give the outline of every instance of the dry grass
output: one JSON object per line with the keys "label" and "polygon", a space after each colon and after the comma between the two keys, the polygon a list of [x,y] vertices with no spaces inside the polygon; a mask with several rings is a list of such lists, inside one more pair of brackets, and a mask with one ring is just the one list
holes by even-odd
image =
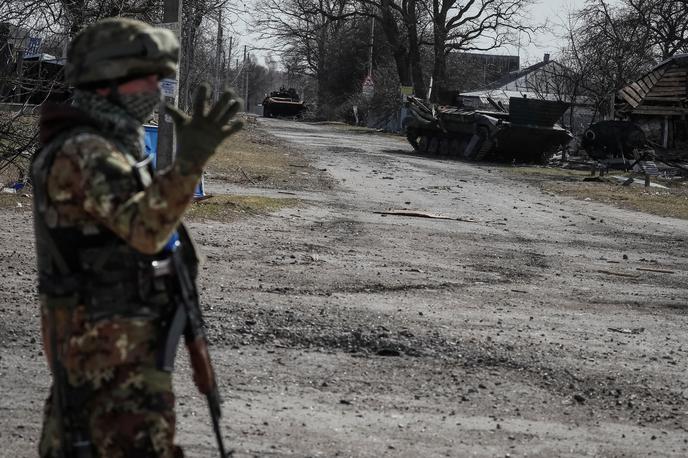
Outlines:
{"label": "dry grass", "polygon": [[284,208],[297,206],[301,203],[298,199],[288,198],[281,199],[259,196],[214,196],[207,199],[196,202],[191,205],[187,211],[186,217],[195,220],[209,220],[223,222],[229,222],[244,216],[251,216],[264,214]]}
{"label": "dry grass", "polygon": [[622,208],[630,209],[654,215],[684,219],[688,219],[688,186],[676,187],[669,189],[634,187],[625,187],[617,184],[605,181],[601,182],[553,183],[546,183],[542,188],[548,191],[581,199],[589,199]]}
{"label": "dry grass", "polygon": [[[14,159],[15,152],[20,148],[24,148],[34,135],[38,128],[38,115],[27,115],[16,117],[16,113],[4,112],[0,112],[0,169],[0,185],[6,185],[17,180],[23,179],[28,174],[30,165],[30,158],[28,153]],[[4,161],[9,158],[13,158],[13,163],[6,167],[7,163]]]}
{"label": "dry grass", "polygon": [[[244,129],[224,143],[218,152],[209,162],[207,170],[213,179],[235,183],[256,184],[267,184],[278,183],[289,178],[291,169],[289,155],[279,145],[277,140],[261,131],[249,123]],[[307,167],[305,162],[299,161],[298,166]]]}
{"label": "dry grass", "polygon": [[590,171],[584,171],[567,169],[552,167],[546,167],[527,166],[523,167],[496,167],[507,173],[522,175],[529,177],[569,177],[572,179],[579,179],[590,175]]}
{"label": "dry grass", "polygon": [[32,200],[30,197],[26,197],[22,194],[12,194],[0,193],[0,209],[20,209],[24,211],[30,211],[32,207]]}
{"label": "dry grass", "polygon": [[208,178],[212,180],[255,187],[277,189],[311,190],[318,191],[332,189],[333,183],[326,171],[315,168],[310,165],[301,151],[265,131],[249,119],[244,129],[224,143],[209,163],[207,168]]}
{"label": "dry grass", "polygon": [[[653,178],[653,182],[666,186],[670,189],[664,189],[640,186],[622,186],[617,180],[605,177],[595,181],[583,181],[584,177],[590,177],[590,172],[555,168],[537,167],[506,167],[501,169],[510,174],[521,175],[524,179],[539,185],[543,190],[583,200],[587,199],[621,208],[629,209],[659,216],[688,219],[688,186],[685,181],[672,181]],[[644,178],[636,178],[637,182],[643,183]]]}
{"label": "dry grass", "polygon": [[[280,145],[280,141],[261,130],[249,119],[243,130],[233,136],[221,146],[217,154],[211,159],[206,170],[211,179],[252,186],[269,187],[283,184],[294,180],[294,167],[298,167],[302,170],[310,168],[305,160],[299,157],[294,157]],[[185,214],[190,219],[228,222],[246,216],[266,214],[280,209],[300,205],[300,200],[292,198],[275,198],[260,196],[237,196],[219,195],[193,203]]]}

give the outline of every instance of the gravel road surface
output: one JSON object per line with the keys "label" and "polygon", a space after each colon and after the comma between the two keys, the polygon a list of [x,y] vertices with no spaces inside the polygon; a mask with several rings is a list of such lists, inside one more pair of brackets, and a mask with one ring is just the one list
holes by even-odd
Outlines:
{"label": "gravel road surface", "polygon": [[[294,182],[282,189],[232,186],[207,180],[209,191],[301,198],[302,206],[233,223],[195,222],[191,226],[206,258],[200,281],[213,352],[225,400],[223,426],[236,456],[313,457],[464,457],[688,456],[688,302],[688,226],[685,221],[656,217],[545,193],[502,168],[415,156],[402,138],[331,126],[259,119],[259,126],[285,142],[285,151],[298,151],[319,174],[328,175],[335,183],[330,190],[310,185],[303,170],[294,166]],[[40,349],[30,213],[21,209],[2,210],[0,221],[0,313],[0,447],[14,457],[34,456],[42,403],[50,381]],[[212,435],[202,399],[195,393],[184,356],[177,363],[179,441],[191,457],[214,457]],[[401,209],[430,213],[447,219],[383,214]]]}

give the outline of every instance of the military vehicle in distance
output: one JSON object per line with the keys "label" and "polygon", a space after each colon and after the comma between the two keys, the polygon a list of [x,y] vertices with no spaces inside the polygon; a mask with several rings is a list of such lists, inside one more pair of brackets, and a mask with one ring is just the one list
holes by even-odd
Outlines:
{"label": "military vehicle in distance", "polygon": [[263,116],[268,118],[277,117],[292,117],[299,118],[307,109],[305,105],[294,88],[287,89],[283,87],[276,91],[271,92],[263,101]]}
{"label": "military vehicle in distance", "polygon": [[556,124],[570,105],[563,102],[511,97],[508,112],[502,105],[490,100],[495,111],[488,111],[449,106],[436,106],[416,97],[408,97],[408,105],[411,115],[405,122],[407,138],[416,151],[422,154],[434,154],[460,157],[475,161],[541,162],[546,159],[559,148],[569,143],[573,137],[571,133]]}
{"label": "military vehicle in distance", "polygon": [[598,122],[591,125],[582,136],[581,147],[592,159],[600,160],[615,159],[620,158],[625,160],[634,158],[638,151],[649,149],[646,136],[643,130],[637,125],[628,121],[608,120]]}

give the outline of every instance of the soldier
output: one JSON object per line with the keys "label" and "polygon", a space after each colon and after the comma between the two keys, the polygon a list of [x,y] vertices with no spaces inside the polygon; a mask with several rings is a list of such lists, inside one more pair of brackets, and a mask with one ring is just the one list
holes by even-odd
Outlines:
{"label": "soldier", "polygon": [[44,349],[53,375],[53,389],[46,403],[43,430],[39,448],[41,457],[182,457],[182,450],[174,445],[175,421],[171,369],[179,334],[175,297],[179,297],[179,271],[169,265],[183,249],[185,266],[195,279],[196,257],[180,219],[191,200],[205,164],[222,141],[241,128],[241,123],[233,120],[241,104],[228,90],[206,114],[208,88],[204,85],[198,90],[193,118],[171,108],[178,139],[177,158],[170,168],[156,173],[148,166],[143,153],[143,122],[149,118],[160,101],[159,79],[175,75],[179,45],[172,32],[129,19],[105,19],[84,29],[73,39],[67,54],[66,79],[75,89],[73,106],[46,106],[42,112],[40,138],[42,147],[31,165],[35,199],[34,213]]}

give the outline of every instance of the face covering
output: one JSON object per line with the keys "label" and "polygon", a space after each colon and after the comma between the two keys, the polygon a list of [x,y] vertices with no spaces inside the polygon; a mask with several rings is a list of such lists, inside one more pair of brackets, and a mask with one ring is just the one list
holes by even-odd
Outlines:
{"label": "face covering", "polygon": [[118,103],[127,113],[140,122],[144,123],[148,121],[153,113],[160,103],[161,99],[161,92],[159,88],[156,92],[151,92],[128,94],[119,94]]}

